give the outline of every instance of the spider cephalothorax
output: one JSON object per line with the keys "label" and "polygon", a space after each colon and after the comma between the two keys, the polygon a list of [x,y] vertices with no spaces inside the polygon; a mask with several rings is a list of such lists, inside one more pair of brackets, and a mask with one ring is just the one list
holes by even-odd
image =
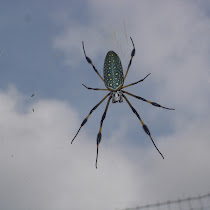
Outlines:
{"label": "spider cephalothorax", "polygon": [[113,91],[111,92],[112,98],[112,103],[120,102],[121,104],[123,101],[123,99],[121,90],[117,91]]}
{"label": "spider cephalothorax", "polygon": [[94,70],[98,75],[104,83],[106,87],[106,89],[96,88],[92,88],[88,87],[83,84],[87,89],[96,90],[106,91],[110,91],[98,104],[93,107],[87,116],[83,121],[79,129],[73,139],[71,143],[73,142],[80,130],[84,125],[87,121],[89,117],[96,108],[108,97],[108,101],[104,112],[101,119],[100,125],[99,132],[97,136],[97,146],[96,165],[95,163],[97,169],[98,150],[102,135],[101,133],[102,129],[103,122],[106,116],[106,115],[110,102],[111,98],[113,103],[119,102],[123,102],[123,97],[130,107],[141,123],[143,128],[147,135],[149,135],[149,136],[155,147],[162,157],[164,160],[164,157],[155,144],[152,138],[149,130],[147,126],[145,125],[140,116],[136,110],[131,104],[125,95],[126,94],[151,104],[154,106],[163,108],[165,109],[174,110],[176,109],[164,107],[154,102],[149,101],[139,96],[137,96],[133,94],[123,90],[121,90],[125,88],[136,84],[140,82],[144,81],[145,78],[150,75],[150,74],[138,81],[125,86],[124,87],[124,83],[132,62],[132,60],[135,54],[135,47],[132,38],[130,38],[132,42],[133,45],[133,49],[131,53],[131,58],[126,71],[125,76],[124,75],[122,66],[121,61],[118,55],[113,51],[109,51],[106,56],[105,58],[104,65],[104,78],[103,78],[93,64],[90,58],[86,56],[86,53],[84,47],[84,42],[82,42],[83,46],[83,49],[87,62],[92,65],[92,66]]}

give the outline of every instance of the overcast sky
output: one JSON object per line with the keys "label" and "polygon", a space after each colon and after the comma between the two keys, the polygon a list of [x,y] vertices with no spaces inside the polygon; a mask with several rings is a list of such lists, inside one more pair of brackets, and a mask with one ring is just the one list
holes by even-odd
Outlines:
{"label": "overcast sky", "polygon": [[[0,209],[15,210],[23,209],[64,210],[98,210],[119,209],[200,194],[209,192],[210,163],[210,108],[210,1],[172,0],[126,0],[48,1],[1,1],[0,12],[0,171]],[[106,105],[106,101],[96,109],[71,145],[71,141],[84,119],[92,108],[105,96],[106,91],[94,91],[85,89],[82,84],[92,87],[104,88],[104,84],[85,59],[82,49],[82,41],[84,41],[87,55],[91,58],[98,71],[103,75],[103,64],[107,51],[112,50],[119,54],[125,73],[130,57],[132,45],[129,37],[132,37],[136,48],[136,54],[125,82],[127,84],[140,80],[151,73],[143,82],[125,89],[132,93],[176,110],[172,111],[159,108],[129,96],[128,98],[150,130],[155,143],[164,156],[163,160],[142,128],[140,122],[126,103],[111,103],[102,130],[102,139],[99,149],[98,169],[95,169],[96,147],[96,137],[99,129],[101,117]]]}

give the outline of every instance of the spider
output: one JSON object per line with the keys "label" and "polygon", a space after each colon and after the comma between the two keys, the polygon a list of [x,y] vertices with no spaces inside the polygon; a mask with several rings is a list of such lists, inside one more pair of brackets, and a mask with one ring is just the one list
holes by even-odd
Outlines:
{"label": "spider", "polygon": [[92,66],[94,70],[100,78],[104,83],[107,89],[95,88],[87,87],[86,85],[82,84],[86,89],[92,90],[109,91],[109,93],[97,104],[93,107],[87,116],[83,121],[81,125],[76,134],[71,142],[71,145],[78,134],[80,130],[85,124],[92,113],[95,110],[108,98],[105,110],[103,114],[101,119],[99,131],[96,141],[97,145],[97,149],[95,166],[97,169],[97,165],[99,145],[101,141],[102,135],[101,133],[104,119],[105,119],[106,115],[111,99],[113,104],[117,102],[122,103],[124,98],[133,112],[137,117],[141,123],[145,132],[150,138],[153,144],[164,160],[164,157],[157,147],[152,138],[149,130],[142,120],[140,116],[136,110],[131,104],[125,95],[126,94],[151,104],[154,106],[159,107],[170,110],[174,110],[176,109],[164,107],[154,102],[149,101],[141,97],[128,92],[123,90],[123,89],[141,82],[145,80],[150,74],[150,73],[142,79],[138,81],[125,86],[124,87],[124,83],[132,62],[132,60],[135,54],[135,48],[134,43],[131,37],[130,37],[133,47],[129,64],[128,65],[127,70],[124,77],[121,61],[118,55],[113,51],[109,51],[105,57],[104,66],[104,79],[100,74],[93,64],[91,58],[87,57],[84,46],[84,42],[82,40],[82,44],[85,57],[88,63]]}

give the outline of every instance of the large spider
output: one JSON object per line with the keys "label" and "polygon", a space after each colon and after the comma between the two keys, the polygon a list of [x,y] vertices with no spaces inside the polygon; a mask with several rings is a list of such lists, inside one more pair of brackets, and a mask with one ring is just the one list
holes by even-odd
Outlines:
{"label": "large spider", "polygon": [[91,64],[94,70],[98,75],[104,83],[106,87],[106,89],[95,88],[91,88],[84,85],[85,84],[82,85],[88,89],[93,90],[110,91],[100,102],[93,107],[87,116],[83,121],[79,129],[73,139],[71,143],[73,143],[74,140],[78,134],[80,130],[84,125],[94,110],[109,96],[107,104],[104,112],[101,119],[100,125],[99,132],[97,136],[97,148],[96,161],[95,165],[97,169],[97,164],[99,144],[101,141],[102,134],[101,134],[103,122],[106,116],[107,111],[110,103],[111,98],[112,99],[112,103],[120,102],[119,103],[123,102],[123,98],[124,98],[134,113],[140,121],[146,134],[149,135],[149,136],[155,147],[162,157],[164,160],[164,157],[155,144],[152,138],[149,130],[147,126],[145,125],[140,116],[136,110],[131,104],[125,95],[126,94],[151,104],[154,106],[159,107],[170,110],[174,110],[176,109],[164,107],[154,102],[149,101],[139,96],[133,95],[133,94],[123,90],[121,90],[125,88],[136,84],[143,81],[150,75],[150,73],[144,78],[138,81],[125,86],[123,86],[132,62],[132,60],[135,54],[135,48],[134,43],[131,37],[130,38],[131,40],[133,45],[133,49],[131,53],[131,58],[129,63],[127,69],[125,76],[124,77],[121,61],[118,55],[113,51],[109,51],[106,56],[104,63],[104,78],[103,78],[93,64],[91,58],[87,57],[84,46],[84,42],[82,42],[84,54],[86,59],[89,64]]}

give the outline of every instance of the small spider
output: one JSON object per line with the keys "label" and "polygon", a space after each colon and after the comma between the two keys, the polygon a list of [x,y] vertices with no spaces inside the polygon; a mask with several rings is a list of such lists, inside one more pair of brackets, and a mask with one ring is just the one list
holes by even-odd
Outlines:
{"label": "small spider", "polygon": [[79,129],[71,142],[72,143],[78,134],[80,130],[84,125],[94,110],[108,97],[108,101],[100,123],[99,134],[98,132],[97,139],[97,150],[95,166],[97,167],[98,154],[99,144],[101,141],[102,134],[101,134],[103,122],[106,116],[107,111],[110,103],[111,98],[112,99],[112,103],[117,103],[115,102],[123,103],[123,97],[130,107],[141,123],[145,132],[149,136],[155,147],[162,157],[164,160],[164,157],[155,144],[152,138],[149,130],[147,126],[145,125],[140,116],[136,110],[131,104],[125,95],[126,94],[151,104],[154,106],[159,107],[170,110],[174,110],[176,109],[164,107],[154,102],[149,101],[139,96],[133,95],[133,94],[126,91],[122,90],[123,89],[136,84],[143,81],[150,75],[150,73],[145,77],[142,79],[138,81],[125,86],[123,86],[126,77],[130,68],[132,61],[133,58],[135,54],[135,48],[134,43],[131,37],[130,38],[133,45],[133,49],[131,53],[131,58],[126,71],[125,75],[124,77],[121,61],[119,57],[115,52],[111,51],[108,52],[105,59],[104,64],[104,78],[103,78],[93,64],[91,58],[87,57],[84,46],[84,42],[82,42],[84,54],[86,59],[89,64],[91,64],[94,70],[98,75],[104,83],[106,87],[106,89],[95,88],[91,88],[84,85],[85,84],[82,85],[88,89],[93,90],[110,91],[99,103],[94,106],[87,116],[83,121]]}

